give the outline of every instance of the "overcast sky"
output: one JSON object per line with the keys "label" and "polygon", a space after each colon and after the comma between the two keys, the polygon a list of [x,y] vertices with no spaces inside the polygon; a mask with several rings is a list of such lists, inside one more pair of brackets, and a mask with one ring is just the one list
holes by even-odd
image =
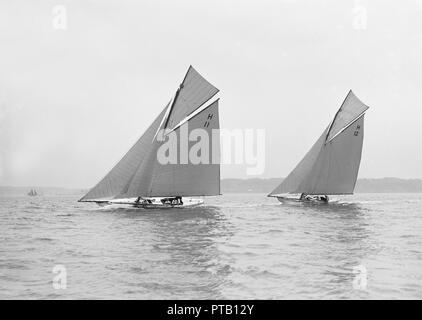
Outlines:
{"label": "overcast sky", "polygon": [[[221,128],[249,128],[266,130],[265,172],[258,177],[284,177],[293,169],[328,124],[351,88],[364,103],[370,106],[366,117],[364,146],[359,178],[373,178],[390,176],[422,179],[422,1],[286,1],[197,1],[103,1],[11,1],[1,0],[0,5],[0,185],[28,185],[90,187],[102,178],[133,144],[162,109],[176,89],[190,64],[219,89]],[[67,30],[53,28],[54,9],[55,5],[65,5],[67,16]],[[248,178],[245,166],[224,166],[221,177]]]}

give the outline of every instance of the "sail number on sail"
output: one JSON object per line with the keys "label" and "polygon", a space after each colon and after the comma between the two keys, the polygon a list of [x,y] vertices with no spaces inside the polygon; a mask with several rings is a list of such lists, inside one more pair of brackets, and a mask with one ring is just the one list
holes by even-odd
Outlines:
{"label": "sail number on sail", "polygon": [[357,125],[356,130],[354,132],[354,136],[358,136],[360,128],[360,125]]}

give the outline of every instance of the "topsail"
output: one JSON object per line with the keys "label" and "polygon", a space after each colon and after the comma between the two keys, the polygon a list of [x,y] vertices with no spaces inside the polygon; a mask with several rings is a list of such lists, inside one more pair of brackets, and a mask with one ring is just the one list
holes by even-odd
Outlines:
{"label": "topsail", "polygon": [[[141,137],[127,153],[99,183],[90,190],[80,201],[99,201],[137,197],[193,196],[200,195],[218,195],[220,191],[219,140],[219,134],[211,134],[214,129],[217,133],[219,128],[218,99],[207,106],[204,105],[219,91],[190,66],[182,83],[173,98],[161,112]],[[186,127],[188,140],[188,151],[195,142],[189,136],[194,129],[202,128],[208,133],[208,141],[199,141],[210,153],[214,161],[203,161],[199,164],[188,162],[166,163],[161,163],[157,156],[158,152],[169,139],[171,134],[177,134],[177,143],[176,154],[182,156],[179,143],[183,142],[181,138],[181,133]],[[181,122],[186,125],[178,126]]]}
{"label": "topsail", "polygon": [[204,78],[191,66],[190,66],[185,76],[183,81],[177,91],[170,107],[170,113],[166,121],[165,128],[173,128],[179,124],[182,120],[199,108],[212,98],[219,90],[212,85]]}
{"label": "topsail", "polygon": [[320,137],[291,173],[284,179],[282,183],[269,194],[269,196],[275,196],[286,193],[302,193],[311,195],[332,194],[352,194],[354,190],[360,163],[362,150],[364,131],[364,114],[368,107],[357,98],[351,90],[347,96],[332,122],[324,131]]}

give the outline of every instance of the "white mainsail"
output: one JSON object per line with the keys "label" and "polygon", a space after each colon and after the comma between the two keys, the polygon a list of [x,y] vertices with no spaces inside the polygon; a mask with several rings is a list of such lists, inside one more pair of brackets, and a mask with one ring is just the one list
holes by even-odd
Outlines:
{"label": "white mainsail", "polygon": [[313,195],[352,194],[354,190],[360,164],[363,141],[364,129],[364,114],[368,107],[361,102],[350,90],[347,96],[331,124],[322,134],[310,150],[292,172],[284,179],[282,183],[271,192],[268,196],[275,196],[286,193],[302,193]]}
{"label": "white mainsail", "polygon": [[[211,135],[213,129],[219,130],[218,100],[214,102],[193,116],[190,116],[214,96],[219,91],[210,84],[191,66],[174,97],[142,136],[129,151],[102,180],[78,201],[99,201],[128,198],[141,196],[145,197],[214,195],[218,195],[220,190],[220,168],[219,161],[199,164],[160,164],[157,158],[157,151],[165,141],[159,141],[157,133],[162,129],[174,128],[179,122],[187,120],[189,132],[197,128],[205,129],[209,133],[210,155],[212,143],[218,145],[213,156],[219,159],[219,135]],[[177,127],[174,132],[180,136],[181,127]],[[180,153],[179,147],[176,153]]]}

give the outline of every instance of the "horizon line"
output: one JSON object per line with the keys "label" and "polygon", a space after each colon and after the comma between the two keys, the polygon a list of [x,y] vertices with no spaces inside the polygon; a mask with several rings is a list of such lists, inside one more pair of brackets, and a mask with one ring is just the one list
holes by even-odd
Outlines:
{"label": "horizon line", "polygon": [[[47,186],[43,185],[0,185],[0,188],[4,187],[21,188],[52,188],[73,189],[91,189],[92,187],[81,187],[59,186],[50,186],[52,185]],[[386,177],[378,178],[359,178],[356,180],[376,180],[389,179],[410,180],[422,180],[422,178],[403,178],[391,176],[384,176]],[[224,178],[220,179],[220,181],[227,180],[251,180],[256,179],[260,180],[281,179],[285,179],[285,177],[271,177],[269,178],[257,177],[255,178]]]}

